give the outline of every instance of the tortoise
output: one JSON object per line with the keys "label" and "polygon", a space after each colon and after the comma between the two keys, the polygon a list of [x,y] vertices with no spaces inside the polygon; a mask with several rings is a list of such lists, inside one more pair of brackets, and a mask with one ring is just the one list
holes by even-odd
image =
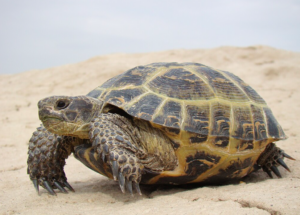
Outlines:
{"label": "tortoise", "polygon": [[229,72],[219,70],[197,63],[171,63],[153,63],[148,65],[135,67],[119,75],[112,78],[93,90],[85,96],[52,96],[38,101],[39,115],[42,124],[33,134],[29,142],[28,159],[28,173],[38,193],[40,185],[51,194],[56,195],[54,189],[58,189],[64,193],[68,193],[67,189],[75,191],[68,182],[64,170],[65,161],[71,153],[86,166],[93,170],[118,182],[122,192],[127,191],[132,194],[134,187],[141,196],[140,184],[185,184],[190,183],[219,184],[235,179],[239,179],[257,170],[261,169],[271,177],[273,172],[277,177],[282,177],[277,167],[280,165],[289,170],[282,158],[294,159],[275,145],[275,141],[287,139],[284,132],[264,100],[259,96],[257,92],[238,77]]}

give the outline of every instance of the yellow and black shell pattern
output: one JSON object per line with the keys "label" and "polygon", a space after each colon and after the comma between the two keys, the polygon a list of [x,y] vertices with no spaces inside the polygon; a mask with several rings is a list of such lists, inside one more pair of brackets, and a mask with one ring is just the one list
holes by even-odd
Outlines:
{"label": "yellow and black shell pattern", "polygon": [[134,117],[148,121],[155,127],[161,129],[171,138],[178,161],[178,166],[175,170],[162,172],[157,176],[150,177],[146,183],[156,183],[209,182],[242,177],[253,171],[253,165],[269,143],[286,138],[285,134],[265,102],[256,91],[239,78],[230,72],[218,70],[198,63],[155,63],[147,65],[135,67],[109,80],[89,93],[88,96],[101,99],[108,103],[118,107]]}

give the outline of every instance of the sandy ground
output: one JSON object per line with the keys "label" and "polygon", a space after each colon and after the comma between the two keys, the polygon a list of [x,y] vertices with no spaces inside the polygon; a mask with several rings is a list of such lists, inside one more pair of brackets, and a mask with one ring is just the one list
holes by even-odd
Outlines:
{"label": "sandy ground", "polygon": [[[256,214],[300,214],[300,151],[299,147],[300,135],[299,131],[300,123],[299,117],[300,103],[300,53],[295,53],[263,46],[253,46],[244,48],[228,47],[200,50],[176,50],[152,53],[138,54],[115,54],[96,57],[80,63],[41,70],[36,70],[13,75],[0,75],[0,122],[0,214],[129,214]],[[277,142],[280,147],[297,160],[293,161],[285,161],[293,172],[290,173],[281,168],[283,179],[269,179],[263,171],[252,174],[239,184],[231,184],[223,186],[191,187],[157,187],[141,186],[143,196],[122,194],[117,183],[89,170],[72,156],[68,159],[65,169],[69,182],[77,192],[65,195],[59,192],[56,197],[48,195],[45,190],[41,189],[41,196],[37,195],[26,173],[28,141],[36,127],[40,124],[37,114],[37,103],[39,99],[52,95],[80,95],[85,94],[102,83],[109,78],[135,66],[161,61],[198,62],[216,68],[233,72],[253,87],[267,102],[289,138],[285,141]]]}

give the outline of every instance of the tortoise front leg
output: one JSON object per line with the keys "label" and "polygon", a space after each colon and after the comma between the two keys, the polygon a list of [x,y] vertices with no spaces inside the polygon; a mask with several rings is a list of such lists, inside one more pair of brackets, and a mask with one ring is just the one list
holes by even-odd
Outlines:
{"label": "tortoise front leg", "polygon": [[56,195],[53,189],[58,189],[64,193],[69,193],[63,188],[66,187],[72,191],[74,191],[67,181],[64,171],[65,160],[73,151],[73,147],[72,142],[76,138],[70,137],[59,136],[48,131],[42,126],[37,128],[37,131],[34,132],[29,142],[28,157],[27,163],[28,165],[27,172],[30,176],[35,188],[39,195],[39,185],[46,189],[51,195]]}
{"label": "tortoise front leg", "polygon": [[144,167],[141,162],[141,159],[147,155],[145,153],[138,143],[140,138],[137,132],[129,120],[122,116],[115,114],[107,113],[109,114],[102,114],[93,120],[90,125],[90,139],[95,150],[98,155],[98,159],[100,159],[111,167],[112,178],[116,181],[118,181],[122,192],[125,193],[125,186],[132,195],[132,186],[134,186],[137,192],[141,195],[139,185],[142,175],[142,171]]}

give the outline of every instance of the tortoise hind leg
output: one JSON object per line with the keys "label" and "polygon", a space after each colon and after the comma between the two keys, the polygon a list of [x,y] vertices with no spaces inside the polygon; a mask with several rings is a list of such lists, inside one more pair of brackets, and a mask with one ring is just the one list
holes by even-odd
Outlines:
{"label": "tortoise hind leg", "polygon": [[290,170],[283,160],[285,158],[291,159],[292,160],[296,160],[290,156],[284,152],[284,151],[277,147],[276,146],[274,143],[270,143],[266,148],[264,152],[262,153],[257,162],[258,166],[262,168],[268,175],[271,179],[272,177],[273,179],[272,172],[279,178],[281,178],[282,177],[277,167],[280,165],[290,172]]}

